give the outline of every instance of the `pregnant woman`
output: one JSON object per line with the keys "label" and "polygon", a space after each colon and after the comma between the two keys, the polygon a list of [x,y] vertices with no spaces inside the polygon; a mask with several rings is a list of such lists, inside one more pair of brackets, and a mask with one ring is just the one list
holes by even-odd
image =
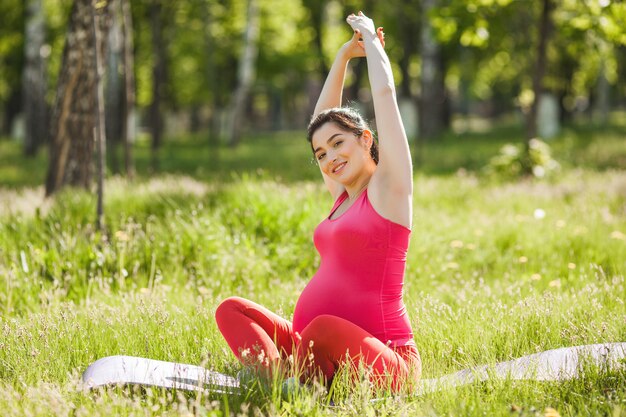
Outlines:
{"label": "pregnant woman", "polygon": [[[275,372],[287,372],[289,362],[298,364],[302,382],[317,378],[329,385],[340,366],[366,366],[373,383],[378,387],[399,391],[413,388],[421,373],[421,363],[403,299],[403,287],[406,257],[411,229],[413,177],[409,146],[398,108],[391,67],[384,49],[383,28],[376,29],[372,20],[360,12],[346,17],[354,32],[353,38],[340,48],[326,80],[308,128],[308,139],[325,183],[335,202],[328,216],[319,224],[314,233],[314,242],[321,259],[319,268],[298,299],[292,323],[251,301],[238,297],[227,298],[216,310],[217,324],[231,349],[240,361],[262,375],[270,376]],[[354,109],[341,107],[343,85],[349,59],[366,58],[379,139]]]}

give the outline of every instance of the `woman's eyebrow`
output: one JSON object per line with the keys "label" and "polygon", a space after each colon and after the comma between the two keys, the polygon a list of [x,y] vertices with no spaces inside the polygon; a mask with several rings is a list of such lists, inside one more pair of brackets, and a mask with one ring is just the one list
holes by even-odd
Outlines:
{"label": "woman's eyebrow", "polygon": [[[342,135],[342,133],[336,133],[331,136],[331,137],[327,139],[326,143],[328,144],[336,137]],[[321,147],[317,147],[319,148],[314,149],[314,153],[318,153],[316,152],[321,149]]]}

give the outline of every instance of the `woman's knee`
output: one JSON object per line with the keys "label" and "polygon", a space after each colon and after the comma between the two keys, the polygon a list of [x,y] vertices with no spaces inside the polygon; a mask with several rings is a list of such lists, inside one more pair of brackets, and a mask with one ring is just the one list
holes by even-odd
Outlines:
{"label": "woman's knee", "polygon": [[342,325],[343,319],[332,315],[319,315],[312,320],[303,330],[301,334],[302,343],[304,348],[311,348],[313,345],[319,348],[328,344],[335,345],[339,341],[343,334]]}
{"label": "woman's knee", "polygon": [[311,321],[302,331],[302,335],[311,334],[320,335],[332,332],[335,323],[338,317],[324,314],[315,317]]}
{"label": "woman's knee", "polygon": [[240,297],[232,296],[222,301],[218,306],[215,312],[215,317],[218,324],[222,321],[226,319],[234,313],[235,314],[242,312],[245,304],[245,299]]}

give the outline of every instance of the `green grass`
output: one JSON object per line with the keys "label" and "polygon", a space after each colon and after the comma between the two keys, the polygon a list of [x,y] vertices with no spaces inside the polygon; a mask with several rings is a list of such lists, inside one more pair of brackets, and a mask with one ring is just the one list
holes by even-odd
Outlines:
{"label": "green grass", "polygon": [[[97,233],[93,226],[95,199],[91,194],[70,189],[45,202],[38,187],[45,172],[45,158],[29,161],[20,158],[16,144],[0,140],[0,237],[0,406],[1,415],[308,415],[478,415],[537,416],[555,409],[562,415],[626,415],[626,372],[588,369],[583,378],[567,382],[489,381],[418,397],[387,398],[374,404],[366,401],[375,394],[362,385],[331,409],[318,392],[298,393],[291,403],[283,402],[275,391],[230,398],[153,390],[138,392],[120,388],[104,392],[85,392],[79,388],[80,374],[91,362],[103,356],[124,354],[197,364],[232,374],[240,369],[214,324],[213,313],[220,300],[234,294],[253,299],[286,316],[291,316],[298,295],[315,270],[318,260],[310,236],[332,203],[321,185],[303,135],[282,134],[249,139],[238,150],[207,148],[199,137],[166,144],[161,169],[173,175],[148,175],[148,147],[140,143],[137,150],[139,177],[133,184],[114,176],[106,184],[106,231]],[[487,178],[479,170],[503,143],[521,138],[521,131],[508,126],[487,133],[445,137],[441,143],[424,145],[416,159],[413,234],[408,258],[405,295],[427,379],[476,365],[489,364],[553,348],[592,343],[626,341],[625,273],[626,247],[626,146],[621,125],[608,128],[570,126],[551,144],[564,169],[557,177],[542,181],[502,182]]]}

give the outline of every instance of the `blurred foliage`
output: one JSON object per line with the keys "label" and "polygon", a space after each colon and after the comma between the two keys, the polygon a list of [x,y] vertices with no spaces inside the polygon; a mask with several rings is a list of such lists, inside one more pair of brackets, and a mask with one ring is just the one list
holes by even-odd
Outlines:
{"label": "blurred foliage", "polygon": [[[515,144],[508,143],[501,148],[499,154],[491,158],[486,168],[488,174],[504,179],[511,179],[529,175],[539,178],[551,176],[559,170],[560,165],[552,156],[552,152],[550,146],[539,139],[534,138],[529,141],[527,145],[519,143]],[[525,145],[529,149],[524,149]]]}
{"label": "blurred foliage", "polygon": [[[523,98],[530,93],[533,60],[537,34],[536,23],[541,7],[540,2],[505,0],[471,0],[467,1],[448,1],[434,11],[431,17],[439,39],[448,49],[447,55],[453,67],[448,75],[448,85],[457,86],[460,79],[470,84],[469,92],[474,99],[496,99],[496,106],[503,103],[507,109],[516,104],[522,106],[528,101]],[[624,68],[624,47],[626,43],[626,4],[608,0],[566,0],[559,1],[553,14],[554,30],[553,37],[549,45],[549,60],[548,73],[544,82],[548,90],[562,97],[565,110],[573,111],[579,96],[587,97],[596,84],[602,70],[622,97],[626,91],[618,82],[620,66]]]}
{"label": "blurred foliage", "polygon": [[19,85],[21,78],[21,69],[23,62],[24,37],[23,2],[16,0],[9,0],[0,2],[0,16],[2,16],[2,24],[0,24],[0,102],[6,101],[12,93],[12,89]]}
{"label": "blurred foliage", "polygon": [[[159,152],[162,162],[158,173],[150,169],[150,144],[146,135],[141,135],[135,146],[135,156],[138,179],[146,180],[160,173],[167,173],[190,176],[202,181],[231,182],[245,175],[291,183],[305,181],[319,181],[320,174],[303,131],[272,132],[248,136],[237,149],[225,145],[207,146],[204,132],[166,137],[162,148]],[[505,144],[523,143],[524,131],[520,125],[513,122],[499,123],[480,131],[456,132],[446,133],[439,141],[426,143],[410,142],[416,173],[428,175],[446,175],[465,172],[483,173],[483,169]],[[599,124],[586,120],[566,124],[558,136],[549,141],[552,156],[564,169],[581,168],[600,171],[611,170],[626,170],[626,113],[615,112],[609,124]],[[47,164],[45,153],[42,149],[34,159],[23,157],[18,143],[0,138],[0,187],[13,188],[33,187],[43,183]]]}
{"label": "blurred foliage", "polygon": [[[371,1],[261,0],[261,32],[253,106],[264,118],[270,117],[272,109],[284,113],[280,115],[292,127],[299,127],[306,121],[293,109],[306,110],[313,91],[310,86],[321,83],[320,65],[329,67],[338,46],[348,39],[350,31],[344,21],[346,13],[363,8],[387,34],[387,46],[397,83],[402,82],[402,74],[409,74],[412,95],[419,95],[420,58],[419,45],[421,0],[389,0],[383,3]],[[452,111],[467,111],[469,102],[487,104],[487,115],[494,116],[523,107],[531,97],[531,78],[539,3],[519,0],[441,0],[430,17],[443,50],[447,87],[456,104]],[[163,2],[161,18],[168,69],[166,107],[172,111],[204,108],[211,114],[228,105],[236,82],[237,64],[242,46],[247,4],[244,0],[188,0],[177,2]],[[558,2],[553,17],[555,28],[549,47],[549,67],[545,82],[547,89],[557,94],[566,112],[584,111],[593,100],[593,90],[602,74],[612,87],[613,102],[626,95],[626,4],[620,1],[600,0],[564,0]],[[0,108],[9,106],[11,97],[19,97],[23,59],[24,2],[20,0],[3,0],[0,5],[3,23],[0,27]],[[143,110],[152,100],[152,72],[153,56],[149,10],[152,0],[132,0],[138,105]],[[66,25],[73,0],[43,0],[46,16],[48,46],[41,52],[48,57],[49,101],[52,101],[63,48]],[[315,33],[313,13],[322,14],[321,36],[323,51],[321,57],[313,44]],[[349,71],[348,84],[367,81]],[[408,37],[415,39],[410,49],[404,40]],[[406,65],[406,72],[400,71],[399,65]]]}

